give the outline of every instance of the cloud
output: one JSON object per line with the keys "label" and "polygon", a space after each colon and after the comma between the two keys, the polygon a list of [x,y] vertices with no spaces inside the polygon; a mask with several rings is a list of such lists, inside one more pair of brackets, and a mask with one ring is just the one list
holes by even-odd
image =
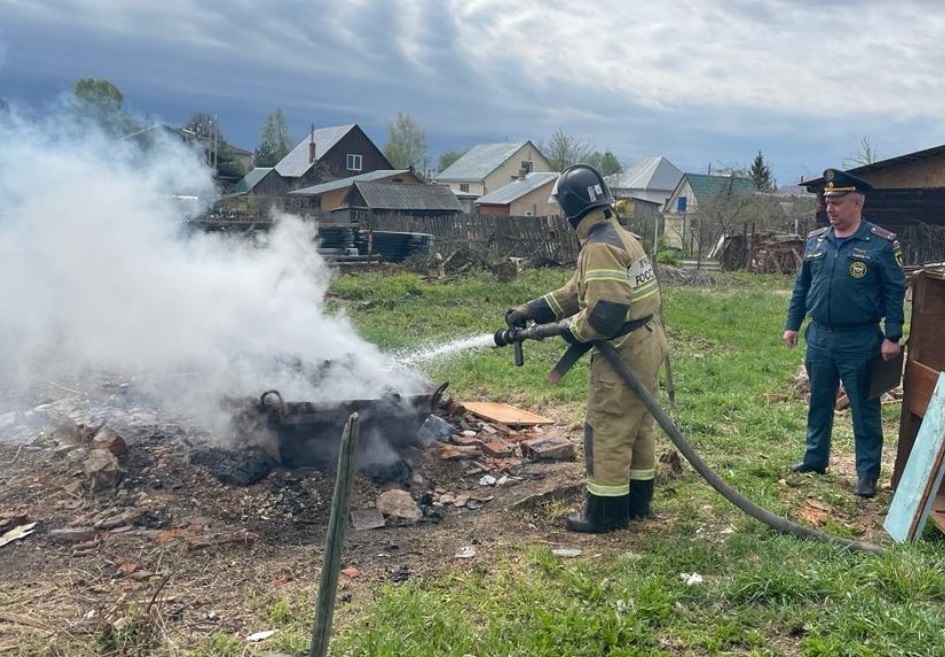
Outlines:
{"label": "cloud", "polygon": [[624,159],[665,152],[664,143],[688,144],[675,153],[678,160],[699,160],[707,149],[726,159],[747,145],[746,162],[759,147],[798,161],[822,155],[830,164],[868,133],[892,155],[929,145],[927,128],[945,111],[945,81],[938,72],[945,57],[945,12],[935,0],[867,0],[851,6],[803,0],[668,0],[660,3],[578,0],[403,0],[399,2],[288,0],[259,9],[258,3],[234,0],[223,6],[204,0],[172,0],[160,3],[128,3],[115,0],[52,0],[42,3],[0,0],[0,5],[15,37],[9,56],[19,78],[103,76],[143,102],[211,103],[190,110],[216,112],[226,127],[226,112],[258,114],[256,125],[226,132],[254,141],[266,110],[282,106],[298,134],[310,123],[358,121],[371,129],[402,110],[412,114],[436,141],[455,140],[445,148],[465,147],[480,139],[541,138],[560,126],[604,147],[611,143],[627,143]]}

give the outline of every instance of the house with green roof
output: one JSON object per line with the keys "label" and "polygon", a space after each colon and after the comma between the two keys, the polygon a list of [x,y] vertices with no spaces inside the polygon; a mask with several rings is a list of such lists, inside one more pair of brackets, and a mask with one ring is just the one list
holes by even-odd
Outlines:
{"label": "house with green roof", "polygon": [[271,167],[257,167],[252,169],[247,173],[236,183],[232,186],[231,193],[252,193],[263,180],[268,175],[275,170]]}
{"label": "house with green roof", "polygon": [[533,172],[549,172],[553,170],[548,160],[530,140],[525,141],[482,144],[473,147],[451,165],[434,177],[434,182],[449,187],[454,193],[471,194],[478,196],[484,196],[505,186],[511,182]]}
{"label": "house with green roof", "polygon": [[666,246],[685,251],[698,249],[700,236],[706,232],[699,227],[705,228],[710,222],[722,224],[729,218],[734,218],[741,209],[749,203],[757,190],[753,179],[734,175],[726,176],[684,173],[663,207],[664,227],[663,239]]}

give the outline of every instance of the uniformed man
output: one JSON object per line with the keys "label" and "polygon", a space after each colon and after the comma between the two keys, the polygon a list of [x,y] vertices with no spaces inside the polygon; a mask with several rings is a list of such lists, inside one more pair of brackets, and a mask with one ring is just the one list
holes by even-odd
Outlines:
{"label": "uniformed man", "polygon": [[841,380],[848,397],[853,419],[857,474],[856,495],[867,498],[875,496],[880,470],[883,441],[880,398],[868,399],[869,359],[879,352],[886,361],[899,355],[903,326],[903,306],[905,283],[900,246],[894,234],[863,219],[862,212],[866,193],[872,188],[868,182],[843,171],[828,168],[824,174],[826,184],[823,194],[830,226],[813,231],[808,235],[802,264],[796,278],[782,338],[787,347],[796,346],[802,321],[809,315],[811,320],[804,333],[807,344],[805,363],[810,381],[810,399],[806,435],[806,450],[803,460],[792,467],[793,472],[824,473],[828,467],[836,396]]}
{"label": "uniformed man", "polygon": [[[658,374],[667,349],[664,331],[655,317],[660,305],[660,292],[652,264],[637,239],[620,225],[610,206],[615,202],[601,174],[591,166],[580,164],[568,168],[560,175],[552,194],[576,232],[581,245],[575,273],[563,287],[506,312],[510,325],[524,326],[529,319],[541,324],[559,322],[560,333],[571,345],[559,365],[588,350],[594,340],[610,340],[622,358],[654,395],[658,394]],[[591,358],[589,395],[584,428],[584,448],[587,494],[584,512],[567,517],[566,526],[570,531],[599,533],[627,526],[629,521],[648,515],[654,490],[656,429],[654,419],[603,356],[595,352]]]}

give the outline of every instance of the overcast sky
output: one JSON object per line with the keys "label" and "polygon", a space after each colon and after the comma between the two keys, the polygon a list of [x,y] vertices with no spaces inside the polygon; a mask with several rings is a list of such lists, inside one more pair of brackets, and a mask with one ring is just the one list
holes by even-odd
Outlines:
{"label": "overcast sky", "polygon": [[626,167],[644,156],[663,155],[684,171],[705,172],[708,167],[747,166],[761,149],[779,184],[790,184],[856,158],[865,136],[879,160],[945,143],[945,4],[938,0],[872,0],[824,2],[817,0],[516,0],[226,0],[0,0],[0,98],[33,111],[46,111],[82,77],[106,78],[124,93],[129,110],[178,126],[196,112],[215,114],[229,143],[253,150],[267,112],[278,107],[287,114],[292,140],[302,140],[309,127],[359,123],[381,148],[387,142],[386,125],[400,110],[412,116],[427,134],[432,162],[445,150],[464,150],[478,143],[530,139],[539,144],[559,128],[600,150],[611,149]]}

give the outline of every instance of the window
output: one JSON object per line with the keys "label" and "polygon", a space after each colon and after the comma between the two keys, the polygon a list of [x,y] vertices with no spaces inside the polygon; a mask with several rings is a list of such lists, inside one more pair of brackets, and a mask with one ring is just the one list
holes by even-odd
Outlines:
{"label": "window", "polygon": [[520,169],[524,170],[526,174],[533,172],[533,163],[530,161],[522,161],[521,164]]}
{"label": "window", "polygon": [[362,171],[362,156],[359,154],[347,154],[346,159],[346,169],[350,171]]}
{"label": "window", "polygon": [[467,183],[460,183],[459,188],[460,188],[460,192],[468,193],[469,191],[469,184]]}
{"label": "window", "polygon": [[687,210],[687,197],[681,196],[677,197],[677,201],[676,210],[677,213],[685,213]]}

